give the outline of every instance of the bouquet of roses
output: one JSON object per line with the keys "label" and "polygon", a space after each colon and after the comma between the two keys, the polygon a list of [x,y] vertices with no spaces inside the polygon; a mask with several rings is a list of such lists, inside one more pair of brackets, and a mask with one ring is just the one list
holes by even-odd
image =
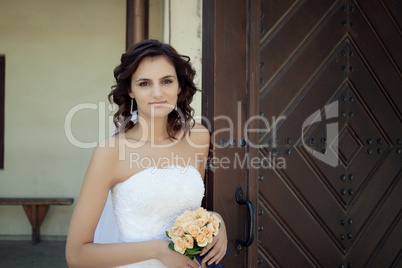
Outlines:
{"label": "bouquet of roses", "polygon": [[169,248],[189,257],[195,257],[199,255],[204,247],[208,244],[212,242],[214,236],[218,235],[221,222],[221,220],[212,213],[201,207],[192,211],[187,211],[177,217],[174,223],[174,226],[170,228],[168,232],[166,232],[167,236],[173,240],[169,245]]}

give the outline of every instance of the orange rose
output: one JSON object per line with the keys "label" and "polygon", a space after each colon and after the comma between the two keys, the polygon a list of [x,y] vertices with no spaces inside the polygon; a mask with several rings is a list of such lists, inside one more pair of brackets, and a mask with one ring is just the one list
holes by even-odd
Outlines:
{"label": "orange rose", "polygon": [[187,221],[189,222],[183,223],[182,227],[184,231],[188,233],[189,232],[189,228],[193,225],[193,222],[191,221]]}
{"label": "orange rose", "polygon": [[180,238],[177,238],[175,242],[174,243],[174,247],[175,251],[180,252],[178,253],[184,254],[184,253],[186,249],[186,247],[184,245],[184,239]]}
{"label": "orange rose", "polygon": [[181,215],[177,217],[174,223],[176,226],[180,226],[183,222],[184,221],[184,217],[185,216]]}
{"label": "orange rose", "polygon": [[183,229],[184,228],[179,227],[178,228],[174,230],[174,235],[178,237],[182,237],[185,233]]}
{"label": "orange rose", "polygon": [[182,214],[183,216],[183,217],[187,219],[192,218],[194,213],[191,211],[186,211]]}
{"label": "orange rose", "polygon": [[174,226],[170,228],[168,232],[168,235],[172,240],[175,236],[175,232],[174,231],[176,227]]}
{"label": "orange rose", "polygon": [[211,213],[210,213],[206,211],[203,212],[199,213],[198,212],[198,216],[203,219],[205,219],[205,221],[208,221],[210,219]]}
{"label": "orange rose", "polygon": [[212,237],[213,235],[211,231],[212,230],[208,230],[210,229],[204,227],[204,228],[201,229],[201,231],[208,241],[208,243],[211,243],[213,239]]}
{"label": "orange rose", "polygon": [[184,246],[189,249],[192,249],[194,246],[194,240],[192,236],[190,235],[185,235],[184,239],[183,237]]}
{"label": "orange rose", "polygon": [[200,232],[200,228],[196,225],[191,225],[187,230],[187,234],[188,232],[191,236],[196,237],[199,232]]}
{"label": "orange rose", "polygon": [[205,236],[203,232],[201,232],[201,231],[197,234],[196,239],[198,246],[203,247],[204,247],[208,244],[208,240]]}
{"label": "orange rose", "polygon": [[212,214],[209,220],[209,222],[215,222],[219,227],[219,225],[221,222],[221,220],[214,214]]}
{"label": "orange rose", "polygon": [[194,212],[198,214],[201,213],[205,212],[207,210],[202,207],[199,208],[194,211]]}
{"label": "orange rose", "polygon": [[212,222],[208,224],[207,227],[212,233],[214,237],[215,236],[218,235],[219,231],[219,226],[214,222]]}
{"label": "orange rose", "polygon": [[201,218],[197,219],[194,221],[197,226],[201,228],[202,227],[207,223],[207,219],[206,221],[204,218]]}

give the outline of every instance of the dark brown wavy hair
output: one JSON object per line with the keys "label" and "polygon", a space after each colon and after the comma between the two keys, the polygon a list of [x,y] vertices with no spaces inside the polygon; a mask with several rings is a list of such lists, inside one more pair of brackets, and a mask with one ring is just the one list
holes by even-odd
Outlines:
{"label": "dark brown wavy hair", "polygon": [[[116,82],[108,96],[109,101],[118,105],[118,110],[114,115],[113,120],[117,130],[115,134],[123,131],[126,132],[135,125],[131,120],[131,98],[129,95],[131,88],[131,80],[134,73],[143,59],[147,57],[165,56],[168,60],[175,68],[179,84],[181,88],[177,101],[177,110],[173,110],[169,113],[168,118],[167,131],[170,139],[174,140],[177,133],[183,129],[185,133],[189,132],[194,122],[193,116],[194,112],[190,105],[197,90],[193,80],[196,73],[190,63],[190,57],[178,54],[174,48],[167,44],[162,43],[156,40],[145,40],[136,44],[121,56],[121,64],[114,69],[114,75]],[[137,110],[137,104],[134,98],[133,110]]]}

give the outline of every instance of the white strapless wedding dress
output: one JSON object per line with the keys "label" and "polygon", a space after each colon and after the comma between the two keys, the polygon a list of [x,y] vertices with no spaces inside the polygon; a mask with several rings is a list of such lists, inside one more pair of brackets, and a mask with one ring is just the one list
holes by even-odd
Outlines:
{"label": "white strapless wedding dress", "polygon": [[[201,206],[201,202],[204,195],[204,185],[200,174],[196,168],[190,165],[185,167],[181,166],[170,166],[163,168],[150,167],[135,174],[123,182],[115,185],[111,189],[111,198],[115,221],[117,225],[118,233],[112,234],[110,227],[105,228],[107,234],[110,238],[104,239],[101,231],[99,231],[99,224],[95,238],[95,242],[103,243],[118,242],[136,242],[159,239],[169,239],[165,233],[172,226],[177,216],[187,210],[194,210]],[[143,262],[122,266],[136,268],[167,267],[157,260],[149,260]],[[101,224],[102,219],[110,222],[111,215],[108,216],[106,212],[108,204],[106,204],[100,223]]]}

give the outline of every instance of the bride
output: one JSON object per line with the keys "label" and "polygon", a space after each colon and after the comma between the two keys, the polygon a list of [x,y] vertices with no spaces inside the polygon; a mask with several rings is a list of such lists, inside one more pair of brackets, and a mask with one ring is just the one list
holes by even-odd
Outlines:
{"label": "bride", "polygon": [[[192,117],[193,109],[189,106],[197,89],[193,82],[195,73],[189,62],[189,58],[178,54],[172,47],[155,40],[145,40],[135,45],[121,57],[121,64],[114,69],[116,82],[108,98],[118,105],[118,110],[114,116],[116,130],[113,136],[98,145],[93,153],[70,224],[66,246],[66,257],[69,267],[168,267],[197,268],[220,262],[226,253],[227,239],[225,225],[220,215],[215,213],[222,221],[219,233],[209,245],[201,253],[204,257],[201,264],[168,248],[169,241],[165,233],[173,224],[176,217],[185,211],[200,207],[204,192],[203,178],[205,171],[210,139],[209,131],[200,124],[195,124]],[[100,231],[98,224],[101,215],[106,221],[106,230]],[[113,226],[117,226],[118,236],[113,238]],[[109,194],[113,206],[105,206]],[[106,235],[110,235],[110,239],[102,239]],[[107,208],[111,209],[108,217]]]}

